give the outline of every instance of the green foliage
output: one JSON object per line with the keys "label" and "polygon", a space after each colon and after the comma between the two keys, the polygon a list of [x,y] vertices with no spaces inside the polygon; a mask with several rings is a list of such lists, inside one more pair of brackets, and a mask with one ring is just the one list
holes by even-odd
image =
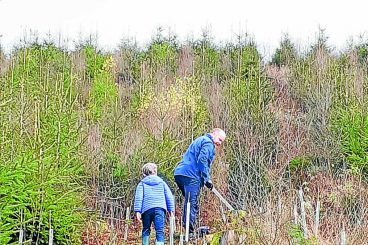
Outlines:
{"label": "green foliage", "polygon": [[[71,244],[71,241],[79,241],[78,233],[83,217],[74,210],[81,205],[77,186],[70,183],[61,182],[60,179],[70,176],[70,173],[66,171],[53,172],[49,171],[46,179],[40,179],[40,172],[38,171],[40,164],[34,160],[30,162],[23,159],[18,159],[24,163],[19,165],[14,169],[3,167],[0,178],[1,187],[0,191],[1,211],[0,230],[1,228],[0,240],[10,242],[19,239],[16,235],[17,231],[22,228],[26,234],[26,239],[32,239],[32,236],[39,236],[38,241],[45,244],[48,239],[49,215],[51,211],[52,226],[55,231],[55,241],[66,244]],[[21,212],[23,221],[21,222]],[[16,160],[15,164],[19,163]]]}
{"label": "green foliage", "polygon": [[[77,244],[80,238],[79,234],[83,220],[83,215],[75,211],[82,206],[81,187],[78,183],[83,171],[79,158],[79,140],[80,134],[75,107],[75,94],[72,88],[72,80],[70,74],[70,61],[67,53],[51,45],[33,45],[19,50],[13,55],[17,58],[12,69],[8,71],[11,76],[1,80],[3,87],[2,99],[11,101],[9,105],[1,114],[1,119],[8,118],[8,122],[1,120],[2,135],[6,136],[6,144],[1,144],[0,167],[1,171],[0,178],[0,238],[2,244],[18,241],[18,230],[22,228],[25,232],[25,239],[41,244],[48,243],[49,216],[51,212],[51,227],[55,229],[54,242],[64,244]],[[7,86],[12,83],[12,87]]]}
{"label": "green foliage", "polygon": [[[239,132],[239,137],[229,137],[226,142],[228,152],[227,161],[231,162],[228,180],[231,191],[232,198],[238,207],[242,209],[254,205],[259,205],[266,196],[269,190],[269,183],[266,177],[266,159],[272,154],[277,134],[273,116],[269,113],[266,107],[270,102],[272,94],[269,82],[265,78],[261,71],[261,58],[254,44],[251,42],[243,44],[241,43],[235,47],[231,54],[232,62],[235,72],[235,76],[224,84],[224,96],[228,110],[226,124],[228,132]],[[250,135],[252,135],[252,144],[255,150],[250,154],[243,154],[243,152],[249,152]],[[248,180],[252,185],[245,184]],[[250,187],[254,185],[258,188]]]}
{"label": "green foliage", "polygon": [[152,82],[146,80],[140,81],[139,88],[134,93],[131,102],[131,111],[136,116],[140,116],[146,114],[150,114],[150,116],[157,120],[161,120],[171,114],[175,114],[182,115],[183,119],[187,122],[188,129],[196,135],[203,134],[204,126],[209,120],[207,103],[202,92],[200,80],[195,77],[190,77],[183,79],[178,79],[170,86],[165,88],[165,93],[155,91]]}
{"label": "green foliage", "polygon": [[250,44],[240,45],[235,48],[233,52],[233,62],[237,62],[238,66],[237,67],[237,74],[240,79],[249,80],[255,81],[258,77],[259,78],[261,66],[261,57],[256,47],[253,43],[248,43]]}
{"label": "green foliage", "polygon": [[309,182],[311,176],[315,174],[318,170],[321,170],[320,166],[318,166],[320,163],[318,158],[312,159],[312,157],[304,155],[300,155],[302,156],[297,156],[290,161],[288,170],[285,172],[291,180],[291,183],[297,188],[306,184]]}
{"label": "green foliage", "polygon": [[251,43],[243,46],[236,47],[232,52],[232,62],[236,68],[236,74],[234,78],[228,81],[225,92],[225,96],[229,97],[229,103],[232,109],[232,114],[236,116],[245,112],[243,111],[248,111],[254,119],[260,119],[263,109],[269,102],[271,98],[271,89],[269,83],[265,78],[261,71],[261,58],[255,46]]}
{"label": "green foliage", "polygon": [[68,58],[68,54],[52,45],[40,45],[34,44],[29,47],[20,48],[17,52],[12,55],[15,57],[15,65],[11,71],[11,80],[13,88],[20,89],[23,83],[27,82],[27,87],[31,88],[34,86],[41,88],[32,90],[34,96],[42,96],[46,90],[47,92],[46,81],[51,80],[59,80],[63,81],[62,87],[64,91],[70,90],[72,80],[70,70],[71,66],[71,62]]}
{"label": "green foliage", "polygon": [[361,110],[356,107],[352,107],[345,110],[338,110],[333,114],[332,125],[332,129],[338,137],[341,137],[341,142],[342,150],[350,168],[354,174],[363,174],[367,179],[368,175],[368,156],[367,152],[368,146],[368,116],[366,112]]}
{"label": "green foliage", "polygon": [[362,43],[356,46],[356,48],[358,55],[359,62],[363,65],[366,65],[368,61],[368,42],[364,43]]}
{"label": "green foliage", "polygon": [[131,100],[130,107],[130,109],[133,114],[134,115],[138,115],[143,111],[147,110],[151,104],[153,100],[154,96],[153,87],[151,82],[142,80],[144,81],[140,81],[140,87],[136,89],[133,93]]}
{"label": "green foliage", "polygon": [[[168,64],[174,63],[175,64],[176,57],[176,53],[177,53],[175,49],[170,43],[166,42],[157,42],[152,44],[149,48],[147,53],[148,53],[152,63],[157,67],[163,66],[164,67]],[[171,67],[171,69],[175,69],[175,65],[174,67]]]}
{"label": "green foliage", "polygon": [[119,46],[119,51],[116,58],[120,60],[120,64],[117,64],[118,78],[118,83],[123,82],[121,83],[128,84],[132,84],[137,82],[141,75],[141,69],[140,65],[144,59],[144,56],[138,47],[136,42],[131,39],[127,38],[122,40],[121,44]]}
{"label": "green foliage", "polygon": [[86,65],[86,72],[88,77],[92,79],[93,78],[98,74],[100,73],[100,72],[103,68],[105,61],[106,58],[103,56],[102,52],[97,50],[97,47],[93,46],[94,45],[87,44],[86,46],[82,47],[81,52],[85,53]]}
{"label": "green foliage", "polygon": [[189,127],[191,131],[194,135],[198,135],[203,134],[205,127],[209,120],[208,109],[208,105],[206,101],[202,92],[201,86],[201,82],[195,77],[191,77],[181,82],[184,82],[180,85],[183,86],[185,93],[183,97],[184,102],[183,105],[183,117],[189,122]]}
{"label": "green foliage", "polygon": [[317,54],[317,52],[321,52],[330,53],[331,51],[331,49],[328,44],[328,38],[329,38],[326,33],[324,28],[319,27],[315,42],[315,43],[311,45],[311,49],[310,50],[309,55],[313,56]]}
{"label": "green foliage", "polygon": [[91,89],[90,95],[90,99],[89,103],[90,103],[91,116],[93,120],[97,120],[101,118],[104,112],[110,111],[114,108],[116,101],[118,97],[118,92],[113,80],[110,74],[105,73],[101,73],[96,75]]}
{"label": "green foliage", "polygon": [[162,138],[158,139],[152,135],[147,135],[147,141],[145,149],[155,149],[154,153],[150,152],[146,152],[146,158],[145,156],[146,161],[151,161],[155,162],[158,166],[158,171],[160,176],[164,177],[164,179],[168,179],[173,181],[173,177],[172,175],[173,171],[177,164],[180,160],[181,156],[177,149],[179,142],[177,139],[173,139],[168,133],[164,133]]}
{"label": "green foliage", "polygon": [[289,64],[295,62],[297,52],[295,46],[291,41],[288,35],[285,35],[282,39],[280,43],[280,47],[276,49],[275,53],[272,57],[272,59],[271,63],[276,65],[280,67],[280,66],[284,66]]}
{"label": "green foliage", "polygon": [[4,49],[2,44],[0,41],[0,62],[3,62],[5,58]]}
{"label": "green foliage", "polygon": [[195,75],[200,78],[207,79],[212,77],[218,74],[219,64],[220,59],[219,51],[210,41],[205,38],[204,39],[194,46],[194,50],[197,55],[197,59],[195,63]]}
{"label": "green foliage", "polygon": [[224,233],[220,232],[218,232],[214,234],[210,242],[210,245],[219,245],[221,240],[221,235]]}
{"label": "green foliage", "polygon": [[301,157],[296,157],[290,161],[289,166],[289,170],[290,168],[291,173],[294,173],[298,171],[302,171],[307,169],[311,166],[312,162],[311,161],[308,157],[304,156],[299,156]]}
{"label": "green foliage", "polygon": [[158,28],[156,35],[153,39],[147,50],[143,55],[143,60],[149,64],[150,70],[150,79],[155,79],[157,74],[158,75],[163,72],[167,75],[173,75],[177,69],[177,60],[178,55],[177,48],[176,36],[169,35],[167,37],[163,35],[163,28]]}
{"label": "green foliage", "polygon": [[317,241],[318,240],[314,237],[308,239],[304,238],[304,234],[300,227],[298,225],[292,224],[294,225],[290,225],[289,232],[288,232],[291,239],[292,239],[293,243],[300,245],[314,245],[318,244]]}
{"label": "green foliage", "polygon": [[[99,171],[98,180],[101,187],[110,186],[105,195],[110,198],[123,198],[123,200],[130,200],[133,196],[133,186],[136,186],[137,177],[141,175],[139,173],[140,169],[136,161],[131,158],[128,164],[122,163],[121,158],[117,154],[112,152],[107,152],[99,165]],[[102,188],[100,191],[104,191]]]}
{"label": "green foliage", "polygon": [[116,67],[114,60],[111,55],[104,55],[100,52],[96,51],[96,48],[90,45],[86,45],[82,50],[86,55],[86,59],[87,73],[90,79],[92,79],[92,85],[90,90],[89,99],[89,110],[91,119],[95,121],[99,120],[102,116],[102,114],[108,111],[113,111],[112,108],[114,108],[116,104],[118,96],[118,92],[117,88],[115,84],[114,74],[112,74],[112,70]]}

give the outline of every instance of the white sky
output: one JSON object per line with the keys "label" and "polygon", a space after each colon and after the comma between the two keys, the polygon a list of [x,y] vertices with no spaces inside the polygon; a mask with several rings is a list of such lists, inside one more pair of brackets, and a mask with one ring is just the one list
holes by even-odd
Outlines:
{"label": "white sky", "polygon": [[82,0],[0,0],[0,41],[7,50],[30,30],[36,31],[42,36],[49,32],[54,36],[61,35],[66,38],[76,41],[81,37],[97,33],[100,46],[109,49],[116,47],[122,38],[127,36],[135,38],[139,44],[144,45],[150,40],[157,27],[162,26],[166,30],[170,29],[177,34],[180,40],[184,40],[189,36],[196,38],[200,37],[203,29],[209,28],[216,41],[226,41],[235,39],[236,34],[247,32],[253,36],[263,52],[272,52],[278,45],[283,33],[288,33],[294,42],[302,46],[313,43],[319,26],[326,29],[330,44],[338,48],[343,48],[352,36],[356,41],[361,34],[367,36],[368,28],[368,1],[364,0],[272,0],[228,0],[224,1],[208,0]]}

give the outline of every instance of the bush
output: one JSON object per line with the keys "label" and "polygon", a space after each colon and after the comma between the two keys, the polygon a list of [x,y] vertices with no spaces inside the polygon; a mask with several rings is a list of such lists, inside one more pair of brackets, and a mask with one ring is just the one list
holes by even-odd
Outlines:
{"label": "bush", "polygon": [[347,160],[348,166],[354,174],[362,174],[368,179],[368,156],[367,152],[368,146],[368,115],[363,111],[355,107],[351,107],[346,110],[337,110],[332,119],[332,129],[335,134],[337,138],[341,138],[341,146],[344,156]]}

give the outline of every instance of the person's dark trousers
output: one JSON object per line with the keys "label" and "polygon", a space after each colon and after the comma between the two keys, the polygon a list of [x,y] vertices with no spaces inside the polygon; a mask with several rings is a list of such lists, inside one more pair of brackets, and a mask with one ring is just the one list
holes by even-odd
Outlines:
{"label": "person's dark trousers", "polygon": [[199,212],[199,200],[200,190],[201,186],[199,181],[195,179],[187,177],[188,176],[175,175],[174,177],[176,183],[182,194],[185,198],[184,205],[183,216],[182,221],[183,219],[183,225],[185,228],[186,218],[186,210],[188,198],[189,195],[190,208],[189,229],[190,233],[194,233],[194,228],[196,224],[198,212]]}
{"label": "person's dark trousers", "polygon": [[147,244],[145,243],[149,241],[149,239],[152,221],[154,223],[154,227],[156,232],[156,245],[158,241],[158,243],[163,244],[165,239],[164,235],[165,215],[165,210],[161,208],[151,208],[143,213],[142,216],[142,244]]}

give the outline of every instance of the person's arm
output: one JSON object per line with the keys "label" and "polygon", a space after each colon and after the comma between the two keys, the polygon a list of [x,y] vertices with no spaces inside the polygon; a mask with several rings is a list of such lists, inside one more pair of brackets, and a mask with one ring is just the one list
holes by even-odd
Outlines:
{"label": "person's arm", "polygon": [[210,176],[210,163],[209,161],[213,146],[212,143],[208,142],[202,145],[199,155],[197,160],[199,169],[201,174],[201,178],[203,179],[203,183],[211,182],[210,181],[211,177]]}
{"label": "person's arm", "polygon": [[170,212],[171,215],[173,215],[175,210],[175,206],[174,197],[170,189],[166,183],[164,181],[164,191],[166,203],[168,212]]}
{"label": "person's arm", "polygon": [[141,217],[142,206],[143,200],[143,184],[141,183],[139,183],[136,189],[134,204],[134,210],[137,214],[136,213],[138,221],[140,221]]}

